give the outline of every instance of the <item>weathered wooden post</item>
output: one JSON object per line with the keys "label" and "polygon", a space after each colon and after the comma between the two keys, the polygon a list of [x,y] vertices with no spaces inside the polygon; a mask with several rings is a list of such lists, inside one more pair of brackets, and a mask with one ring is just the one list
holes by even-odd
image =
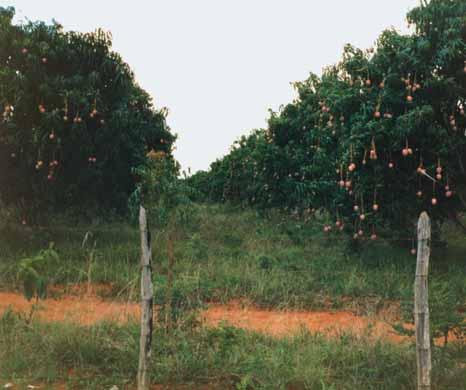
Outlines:
{"label": "weathered wooden post", "polygon": [[138,390],[149,390],[149,366],[151,351],[153,324],[153,289],[152,278],[150,232],[148,227],[146,211],[142,204],[140,207],[139,219],[141,242],[141,319],[140,348],[138,374],[137,380],[138,384]]}
{"label": "weathered wooden post", "polygon": [[425,211],[420,216],[418,223],[417,232],[418,245],[417,254],[417,262],[415,282],[415,299],[414,310],[415,324],[416,346],[417,370],[417,390],[431,390],[431,354],[430,335],[429,318],[428,295],[428,272],[430,252],[431,228],[430,218]]}

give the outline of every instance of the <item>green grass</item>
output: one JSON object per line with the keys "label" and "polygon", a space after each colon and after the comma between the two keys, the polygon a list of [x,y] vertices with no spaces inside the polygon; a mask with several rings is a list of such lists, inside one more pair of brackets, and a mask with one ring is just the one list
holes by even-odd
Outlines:
{"label": "green grass", "polygon": [[[175,296],[182,300],[189,300],[195,307],[198,303],[217,301],[222,302],[242,298],[264,307],[305,309],[322,307],[330,304],[337,307],[350,300],[366,310],[374,310],[388,300],[411,299],[416,259],[407,249],[395,248],[382,241],[367,244],[360,252],[353,252],[343,236],[328,237],[323,234],[319,224],[297,222],[279,215],[263,218],[250,210],[245,211],[224,206],[204,206],[199,206],[196,219],[175,244]],[[95,240],[96,246],[91,265],[90,280],[96,283],[113,283],[113,296],[118,295],[125,299],[133,292],[132,298],[137,298],[139,271],[139,238],[137,226],[125,223],[86,225],[67,225],[62,221],[50,227],[39,230],[30,230],[19,227],[3,230],[0,239],[0,284],[4,288],[21,290],[21,283],[17,278],[16,264],[22,257],[34,254],[54,242],[60,257],[60,264],[49,271],[51,283],[62,284],[87,282],[89,274],[89,252]],[[451,245],[445,249],[434,249],[431,261],[431,280],[446,280],[458,296],[466,297],[466,271],[464,264],[466,241],[455,231],[451,229],[447,233]],[[162,301],[165,294],[167,269],[166,242],[154,232],[156,238],[153,244],[156,301]],[[94,234],[82,248],[82,241],[87,230]]]}
{"label": "green grass", "polygon": [[[200,328],[193,324],[183,329],[175,329],[169,337],[158,328],[154,336],[154,354],[152,359],[151,374],[153,383],[172,384],[167,388],[173,388],[174,384],[189,384],[194,388],[201,384],[210,384],[213,389],[361,389],[372,390],[413,389],[415,385],[415,353],[412,346],[368,342],[364,339],[355,341],[350,335],[330,340],[304,332],[293,337],[282,339],[274,339],[228,327],[213,329]],[[66,383],[72,389],[107,389],[114,385],[125,388],[134,382],[137,368],[138,346],[138,328],[136,324],[121,326],[105,323],[86,328],[64,323],[56,324],[26,323],[15,315],[8,313],[0,319],[0,380],[23,384],[31,383],[36,384]],[[465,350],[453,345],[445,349],[434,349],[434,389],[451,389],[458,390],[464,388],[466,369],[457,363],[466,359]]]}
{"label": "green grass", "polygon": [[[393,247],[382,241],[370,242],[358,252],[352,251],[345,237],[325,237],[318,223],[294,221],[279,214],[262,217],[252,210],[242,210],[226,206],[198,205],[195,220],[181,232],[175,244],[174,314],[183,319],[184,329],[177,328],[168,337],[159,325],[154,336],[154,357],[151,370],[154,382],[168,384],[186,384],[197,389],[202,383],[216,389],[413,389],[415,381],[415,354],[412,346],[375,343],[346,336],[330,340],[303,332],[295,337],[276,339],[227,327],[208,329],[199,327],[195,320],[196,309],[208,302],[227,302],[233,299],[245,299],[261,307],[295,309],[318,309],[324,307],[350,307],[364,313],[375,311],[388,302],[400,300],[411,314],[415,261],[409,250]],[[68,323],[54,324],[28,323],[7,312],[0,320],[0,380],[25,385],[29,383],[65,383],[75,389],[106,389],[114,385],[131,389],[137,370],[138,324],[120,325],[104,323],[87,328]],[[70,284],[87,282],[112,284],[110,298],[138,299],[139,279],[139,235],[137,226],[124,222],[81,224],[57,220],[54,224],[40,229],[6,226],[0,229],[0,287],[5,290],[23,290],[17,271],[18,260],[38,253],[53,242],[60,258],[59,264],[46,271],[51,284]],[[447,248],[434,248],[431,262],[430,281],[432,286],[442,286],[442,294],[451,292],[450,296],[437,298],[436,291],[431,291],[433,307],[432,319],[464,305],[466,295],[465,240],[453,227],[447,226],[445,232],[450,244]],[[466,350],[464,344],[453,344],[434,351],[434,389],[464,389]],[[153,231],[155,303],[164,302],[167,288],[167,252],[165,238]],[[88,230],[92,235],[83,247],[83,239]]]}

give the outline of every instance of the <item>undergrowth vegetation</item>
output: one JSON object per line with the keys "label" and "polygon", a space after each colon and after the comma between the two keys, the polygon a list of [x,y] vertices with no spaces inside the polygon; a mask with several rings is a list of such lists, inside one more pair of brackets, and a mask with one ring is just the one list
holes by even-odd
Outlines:
{"label": "undergrowth vegetation", "polygon": [[[277,212],[260,217],[255,211],[216,205],[192,205],[197,209],[188,226],[184,226],[174,245],[174,296],[180,306],[189,302],[194,307],[206,302],[225,302],[235,299],[243,299],[262,307],[307,309],[328,306],[340,307],[347,305],[366,310],[376,310],[383,302],[404,300],[411,301],[416,259],[406,249],[394,247],[381,241],[373,242],[355,249],[345,237],[328,237],[319,229],[319,223],[296,221]],[[68,226],[58,220],[54,225],[35,230],[15,227],[3,228],[0,238],[0,287],[21,290],[23,285],[18,275],[18,260],[35,254],[53,243],[59,259],[56,266],[47,269],[45,277],[49,284],[102,283],[112,285],[105,292],[113,297],[137,300],[139,285],[139,239],[137,227],[122,223]],[[463,304],[466,293],[466,274],[462,255],[466,245],[457,231],[449,226],[445,226],[450,244],[444,248],[433,248],[431,283],[447,283],[459,304]],[[155,301],[161,303],[166,293],[168,258],[165,232],[154,232],[153,253],[154,257]],[[91,232],[84,245],[83,239],[87,232]]]}
{"label": "undergrowth vegetation", "polygon": [[[160,310],[154,336],[154,355],[151,368],[152,381],[176,389],[175,384],[185,384],[179,388],[210,389],[412,389],[415,384],[415,349],[410,343],[398,345],[345,335],[330,340],[304,331],[292,337],[278,339],[231,328],[226,325],[214,329],[200,326],[197,313],[208,303],[236,300],[262,307],[288,310],[295,309],[345,308],[364,314],[373,314],[391,304],[400,305],[403,322],[412,320],[412,301],[415,259],[408,250],[378,241],[355,249],[345,237],[330,237],[321,232],[318,221],[295,220],[278,212],[265,215],[225,205],[193,205],[196,209],[189,221],[176,235],[177,239],[173,244],[173,285],[168,292],[169,256],[167,252],[167,231],[154,231],[153,239],[155,302]],[[0,320],[0,380],[23,384],[65,383],[72,389],[104,389],[116,385],[120,388],[132,388],[137,368],[139,324],[99,323],[88,328],[65,322],[48,324],[7,311]],[[53,267],[38,267],[40,280],[49,285],[61,285],[65,288],[49,289],[49,296],[73,291],[75,283],[104,284],[103,298],[138,301],[139,297],[139,236],[137,226],[121,222],[101,224],[70,224],[58,218],[53,225],[34,229],[15,226],[3,226],[0,241],[0,285],[2,289],[24,291],[19,265],[53,243],[54,255]],[[433,248],[431,286],[449,286],[431,289],[432,325],[435,336],[441,336],[463,321],[466,273],[462,263],[465,243],[454,227],[446,226],[445,234],[449,235],[449,247]],[[463,341],[459,339],[434,350],[434,389],[460,389],[464,385],[466,354]],[[174,329],[167,330],[163,314],[169,296]]]}
{"label": "undergrowth vegetation", "polygon": [[[221,389],[375,389],[412,389],[415,385],[415,352],[412,346],[368,342],[365,338],[356,340],[351,335],[342,335],[337,339],[328,340],[321,336],[303,332],[293,337],[281,339],[274,339],[225,326],[213,329],[199,327],[194,322],[187,327],[175,329],[169,338],[159,327],[154,336],[154,354],[151,367],[153,383],[165,383],[171,389],[175,389],[177,384],[187,384],[187,388],[192,388]],[[69,388],[82,389],[104,389],[116,385],[120,388],[131,388],[137,369],[137,363],[139,329],[136,323],[122,326],[110,323],[102,323],[89,328],[80,327],[70,323],[50,324],[33,323],[28,325],[14,313],[6,312],[0,320],[0,379],[13,377],[16,383],[65,383]],[[465,369],[458,362],[466,358],[464,349],[452,344],[447,349],[434,349],[434,389],[461,389],[464,384]]]}

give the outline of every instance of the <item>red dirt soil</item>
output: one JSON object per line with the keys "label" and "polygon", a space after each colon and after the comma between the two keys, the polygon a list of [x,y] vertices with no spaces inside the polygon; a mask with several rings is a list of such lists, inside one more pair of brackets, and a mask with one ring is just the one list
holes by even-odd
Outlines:
{"label": "red dirt soil", "polygon": [[[232,326],[257,332],[275,337],[285,337],[298,333],[302,329],[332,337],[344,334],[351,334],[357,337],[367,337],[372,340],[383,340],[397,343],[409,341],[409,337],[396,334],[389,323],[398,320],[397,309],[395,305],[373,317],[356,315],[349,311],[276,311],[259,309],[249,305],[244,305],[239,302],[232,302],[226,305],[213,304],[206,310],[201,313],[201,319],[206,326],[214,327],[224,323]],[[49,322],[63,321],[81,324],[87,326],[94,324],[100,321],[113,321],[124,323],[133,320],[138,320],[140,314],[139,305],[129,302],[105,300],[98,297],[111,291],[111,286],[77,286],[60,287],[52,288],[51,293],[58,298],[50,298],[39,302],[38,307],[34,313],[35,318]],[[21,294],[8,292],[0,292],[0,315],[9,309],[19,312],[27,316],[30,312],[33,303],[26,300]],[[193,387],[180,385],[154,385],[151,390],[186,390]],[[205,385],[196,389],[210,390],[222,388],[214,385]],[[65,385],[56,384],[52,387],[57,390],[65,390]],[[436,340],[436,344],[441,344],[443,340]]]}
{"label": "red dirt soil", "polygon": [[[52,299],[40,300],[37,308],[34,313],[34,317],[44,321],[54,322],[58,321],[60,322],[65,321],[77,323],[84,325],[91,325],[102,320],[125,322],[138,316],[139,310],[138,306],[132,303],[125,304],[121,302],[101,300],[94,296],[64,296],[57,299]],[[0,315],[9,308],[17,312],[29,314],[33,302],[28,302],[22,295],[15,293],[0,292]]]}
{"label": "red dirt soil", "polygon": [[[395,333],[386,318],[376,317],[358,316],[348,311],[314,311],[310,312],[290,311],[276,311],[260,309],[250,306],[244,306],[234,302],[227,305],[212,305],[206,310],[201,313],[202,322],[208,326],[217,326],[222,323],[241,328],[277,337],[289,336],[297,333],[302,329],[306,329],[313,333],[320,333],[330,336],[337,336],[344,333],[350,333],[356,336],[368,336],[374,339],[383,339],[395,342],[401,342],[410,338]],[[35,318],[46,322],[64,321],[82,324],[88,326],[100,321],[114,321],[122,323],[139,318],[139,305],[128,302],[103,300],[95,295],[95,288],[85,294],[82,288],[74,288],[57,299],[40,300],[38,306],[34,313]],[[6,292],[0,292],[0,315],[9,308],[26,315],[30,312],[32,303],[27,301],[21,294]]]}
{"label": "red dirt soil", "polygon": [[205,323],[211,326],[217,326],[223,322],[235,327],[246,329],[277,337],[289,336],[297,333],[302,329],[308,330],[312,333],[319,333],[330,336],[336,336],[350,333],[356,336],[368,336],[375,339],[384,339],[395,342],[401,342],[409,338],[396,334],[391,325],[379,317],[358,316],[348,311],[273,311],[260,309],[249,306],[243,307],[236,303],[225,305],[213,305],[206,311],[202,313]]}

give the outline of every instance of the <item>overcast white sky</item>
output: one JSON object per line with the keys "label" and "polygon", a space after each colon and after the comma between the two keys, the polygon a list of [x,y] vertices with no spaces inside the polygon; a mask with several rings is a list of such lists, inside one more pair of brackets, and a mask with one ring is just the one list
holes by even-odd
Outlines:
{"label": "overcast white sky", "polygon": [[114,0],[0,0],[2,6],[15,6],[18,20],[58,20],[67,30],[92,31],[98,27],[111,31],[114,41],[114,47],[132,67],[141,86],[153,96],[157,107],[166,106],[170,111],[168,123],[179,136],[175,155],[185,169],[207,169],[211,162],[227,153],[234,140],[253,129],[265,126],[269,108],[275,110],[293,99],[294,95],[290,82],[304,80],[311,71],[319,73],[324,66],[334,63],[340,58],[344,44],[351,43],[363,49],[371,46],[381,31],[389,27],[407,32],[405,17],[407,11],[418,4],[419,0],[136,0],[129,1]]}

